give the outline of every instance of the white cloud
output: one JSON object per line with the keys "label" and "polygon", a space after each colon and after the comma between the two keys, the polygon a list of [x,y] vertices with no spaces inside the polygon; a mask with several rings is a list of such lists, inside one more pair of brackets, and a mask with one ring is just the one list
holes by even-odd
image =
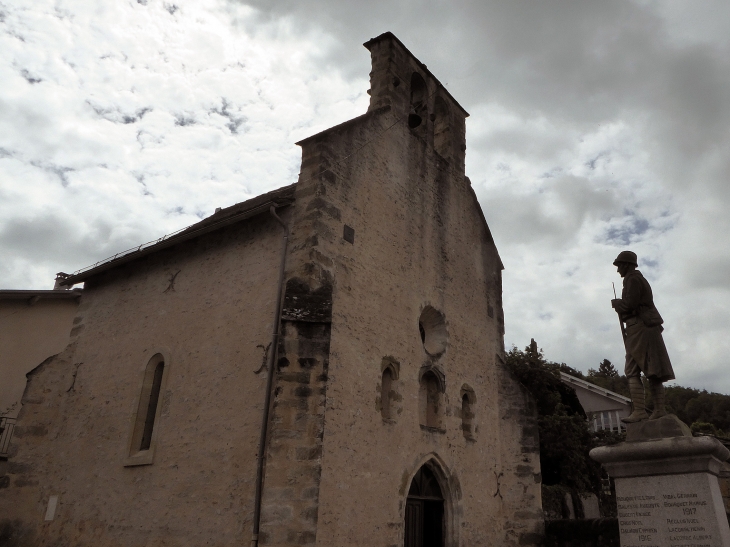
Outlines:
{"label": "white cloud", "polygon": [[610,308],[611,282],[621,283],[610,262],[625,247],[636,251],[666,322],[666,340],[681,384],[730,392],[730,379],[723,373],[730,342],[730,183],[730,61],[726,1],[698,5],[675,1],[521,3],[503,0],[465,1],[460,4],[374,1],[366,4],[317,0],[163,2],[155,0],[90,5],[79,0],[40,0],[30,5],[0,4],[0,273],[6,288],[49,287],[56,270],[72,270],[191,223],[221,207],[294,181],[299,167],[297,140],[365,112],[369,57],[359,44],[390,29],[438,76],[472,115],[467,121],[467,168],[505,264],[504,289],[507,341],[524,347],[533,336],[549,357],[586,371],[607,357],[619,365],[624,358],[616,318]]}

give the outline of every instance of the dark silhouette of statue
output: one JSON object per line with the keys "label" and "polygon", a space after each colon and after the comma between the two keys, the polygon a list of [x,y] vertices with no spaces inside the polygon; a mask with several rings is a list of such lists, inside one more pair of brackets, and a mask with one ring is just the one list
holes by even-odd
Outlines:
{"label": "dark silhouette of statue", "polygon": [[[652,291],[648,282],[637,268],[637,255],[630,251],[622,251],[613,263],[623,279],[623,288],[621,298],[612,300],[612,306],[618,314],[621,322],[626,352],[625,374],[628,379],[633,407],[633,414],[621,420],[627,423],[658,419],[667,414],[664,404],[664,382],[676,378],[662,336],[662,318],[654,305]],[[646,413],[644,388],[639,375],[643,372],[648,379],[654,406],[651,416]]]}

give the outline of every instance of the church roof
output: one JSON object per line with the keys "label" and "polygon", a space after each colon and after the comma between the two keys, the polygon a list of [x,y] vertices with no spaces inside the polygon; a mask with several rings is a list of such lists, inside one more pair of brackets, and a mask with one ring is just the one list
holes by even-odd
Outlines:
{"label": "church roof", "polygon": [[218,210],[212,215],[195,224],[168,235],[116,254],[71,274],[60,284],[69,286],[82,282],[89,278],[102,272],[133,261],[143,257],[230,225],[269,211],[272,206],[276,208],[291,204],[294,200],[294,190],[297,183],[294,183],[229,207]]}

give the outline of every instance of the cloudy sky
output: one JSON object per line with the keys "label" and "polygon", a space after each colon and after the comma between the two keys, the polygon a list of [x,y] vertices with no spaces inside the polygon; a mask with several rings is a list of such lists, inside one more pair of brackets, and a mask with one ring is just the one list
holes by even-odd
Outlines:
{"label": "cloudy sky", "polygon": [[467,168],[504,261],[505,344],[525,347],[533,336],[549,358],[585,371],[605,358],[622,365],[623,351],[617,320],[610,307],[611,282],[621,283],[611,263],[620,250],[634,249],[665,321],[665,338],[680,384],[730,394],[730,7],[728,1],[454,1],[196,0],[139,0],[92,2],[81,0],[0,0],[0,288],[51,288],[56,271],[74,271],[110,255],[198,221],[215,210],[295,181],[301,156],[295,141],[366,111],[370,55],[361,43],[388,30],[394,32],[429,68],[472,115],[467,121]]}

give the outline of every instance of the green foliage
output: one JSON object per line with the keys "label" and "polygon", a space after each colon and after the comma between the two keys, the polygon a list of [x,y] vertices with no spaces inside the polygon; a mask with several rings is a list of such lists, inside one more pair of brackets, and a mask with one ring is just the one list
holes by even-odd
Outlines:
{"label": "green foliage", "polygon": [[[676,414],[678,418],[687,424],[692,424],[693,431],[723,437],[730,437],[730,396],[676,385],[666,387],[665,403],[668,412]],[[619,375],[617,369],[605,358],[597,370],[589,369],[588,374],[584,379],[594,384],[626,396],[630,397],[627,378],[623,375]],[[647,388],[647,408],[651,409],[654,405],[649,391]]]}
{"label": "green foliage", "polygon": [[588,374],[584,379],[594,384],[627,397],[631,397],[628,385],[628,380],[626,376],[620,374],[609,360],[605,359],[599,365],[599,370],[589,369]]}
{"label": "green foliage", "polygon": [[688,424],[708,424],[713,426],[717,432],[712,434],[723,437],[730,431],[730,396],[718,393],[714,393],[680,386],[667,386],[665,400],[669,411],[674,413],[684,422]]}
{"label": "green foliage", "polygon": [[582,492],[589,491],[600,493],[601,466],[589,458],[588,452],[596,445],[589,429],[585,414],[573,389],[560,380],[560,371],[579,376],[583,376],[566,365],[546,361],[542,353],[533,346],[521,351],[514,346],[507,356],[507,365],[533,396],[537,405],[540,442],[540,456],[543,485],[562,485]]}
{"label": "green foliage", "polygon": [[724,436],[723,432],[718,430],[713,424],[705,422],[693,422],[690,427],[693,434],[698,434],[720,436]]}

